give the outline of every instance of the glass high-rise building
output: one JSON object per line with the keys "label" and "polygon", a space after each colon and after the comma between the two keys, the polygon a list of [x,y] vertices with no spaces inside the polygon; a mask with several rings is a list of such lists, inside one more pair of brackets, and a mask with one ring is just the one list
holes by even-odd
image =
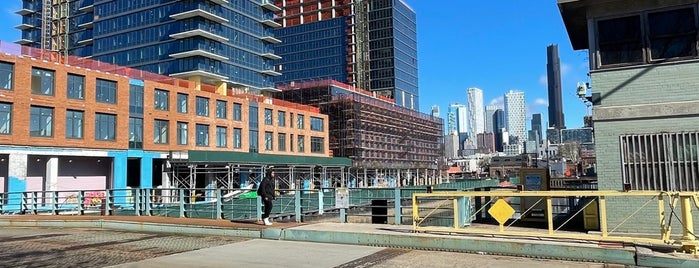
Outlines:
{"label": "glass high-rise building", "polygon": [[273,60],[280,58],[274,53],[273,44],[281,41],[273,37],[273,28],[280,25],[274,21],[274,12],[281,10],[269,1],[243,0],[239,1],[219,0],[191,0],[177,1],[155,0],[142,1],[98,0],[56,1],[45,6],[43,0],[24,0],[21,12],[23,24],[17,27],[22,30],[22,39],[17,43],[61,52],[72,55],[91,58],[103,62],[215,85],[255,91],[274,90],[272,78],[281,74],[274,69]]}
{"label": "glass high-rise building", "polygon": [[[278,84],[289,84],[302,81],[332,79],[394,99],[396,104],[415,110],[419,109],[419,99],[417,75],[417,41],[415,13],[403,0],[371,0],[365,1],[343,0],[275,0],[275,5],[281,8],[276,21],[283,26],[275,30],[276,35],[282,42],[276,45],[275,51],[281,58],[274,63],[282,75],[273,80]],[[344,52],[339,48],[344,47]]]}

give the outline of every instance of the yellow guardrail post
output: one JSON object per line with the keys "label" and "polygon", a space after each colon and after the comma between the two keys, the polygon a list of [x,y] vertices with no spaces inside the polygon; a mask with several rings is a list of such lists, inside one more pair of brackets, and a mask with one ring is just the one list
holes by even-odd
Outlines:
{"label": "yellow guardrail post", "polygon": [[412,196],[412,206],[413,224],[413,229],[415,230],[418,226],[417,224],[419,220],[419,215],[418,206],[417,197],[414,193]]}
{"label": "yellow guardrail post", "polygon": [[658,208],[660,227],[661,235],[660,239],[664,241],[669,241],[670,237],[670,228],[672,228],[668,225],[665,225],[666,218],[665,217],[665,211],[663,194],[661,193],[658,197]]}
{"label": "yellow guardrail post", "polygon": [[460,227],[459,224],[459,208],[457,200],[457,198],[453,198],[453,210],[454,216],[453,214],[454,222],[454,229],[458,229]]}
{"label": "yellow guardrail post", "polygon": [[693,220],[691,211],[692,207],[691,200],[692,196],[688,195],[680,195],[682,215],[682,219],[684,226],[683,231],[682,242],[682,250],[693,254],[697,254],[697,247],[699,244],[696,240],[694,233]]}
{"label": "yellow guardrail post", "polygon": [[608,235],[607,211],[606,208],[606,198],[603,194],[599,196],[600,222],[600,226],[602,237],[607,237]]}
{"label": "yellow guardrail post", "polygon": [[553,218],[552,199],[552,197],[551,196],[547,196],[546,199],[546,210],[548,225],[548,232],[549,234],[553,234],[554,233]]}

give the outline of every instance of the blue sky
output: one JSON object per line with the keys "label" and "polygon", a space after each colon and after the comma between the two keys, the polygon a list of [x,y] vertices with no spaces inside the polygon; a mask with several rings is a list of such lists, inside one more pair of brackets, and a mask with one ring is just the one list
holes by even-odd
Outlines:
{"label": "blue sky", "polygon": [[420,0],[405,0],[417,13],[420,105],[421,112],[429,113],[432,105],[440,105],[440,116],[445,119],[448,105],[455,102],[466,104],[466,88],[477,87],[484,91],[484,104],[496,103],[501,105],[503,95],[510,89],[523,90],[527,102],[528,120],[531,113],[542,113],[544,121],[548,122],[547,108],[548,102],[546,82],[546,47],[551,44],[558,43],[561,66],[563,105],[567,127],[581,127],[584,123],[582,117],[587,114],[587,107],[575,95],[577,81],[589,82],[587,75],[589,70],[586,51],[573,51],[555,0],[520,1],[516,0],[486,1],[452,1],[453,6],[437,5],[434,1]]}
{"label": "blue sky", "polygon": [[[588,113],[587,108],[575,95],[576,84],[580,81],[589,82],[588,77],[587,51],[573,51],[568,38],[555,0],[543,0],[531,1],[511,0],[491,1],[487,0],[439,2],[428,0],[403,0],[417,12],[420,112],[429,113],[432,105],[440,105],[440,116],[445,118],[449,103],[466,103],[466,88],[477,87],[484,90],[484,104],[496,103],[502,105],[502,96],[511,88],[525,92],[528,116],[532,113],[542,113],[547,122],[546,49],[548,44],[558,43],[562,71],[563,104],[567,128],[580,127],[583,123],[582,117]],[[13,42],[20,38],[20,31],[14,28],[22,19],[13,12],[21,8],[21,0],[1,0],[0,9],[5,19],[0,20],[0,40]],[[441,3],[454,3],[445,6]]]}

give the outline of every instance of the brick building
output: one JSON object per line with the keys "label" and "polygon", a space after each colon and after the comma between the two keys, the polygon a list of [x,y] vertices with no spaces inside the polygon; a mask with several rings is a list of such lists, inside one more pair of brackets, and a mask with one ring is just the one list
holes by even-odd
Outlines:
{"label": "brick building", "polygon": [[[74,190],[135,187],[148,188],[159,186],[188,188],[203,187],[217,181],[211,175],[195,176],[190,182],[179,181],[169,173],[174,161],[188,161],[191,154],[220,152],[236,155],[238,160],[228,158],[226,164],[245,159],[257,159],[262,156],[285,157],[289,159],[304,157],[321,164],[330,157],[328,142],[328,116],[319,113],[319,109],[276,99],[149,73],[74,57],[69,58],[71,65],[62,64],[64,59],[55,53],[3,43],[0,47],[0,156],[0,192]],[[235,175],[241,184],[248,175],[245,169]],[[190,169],[208,164],[188,163]],[[218,186],[231,187],[232,183]],[[265,162],[256,162],[257,167]]]}

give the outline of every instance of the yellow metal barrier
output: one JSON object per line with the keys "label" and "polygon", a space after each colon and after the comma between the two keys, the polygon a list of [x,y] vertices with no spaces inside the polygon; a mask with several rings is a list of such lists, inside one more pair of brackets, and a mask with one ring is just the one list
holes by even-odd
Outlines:
{"label": "yellow metal barrier", "polygon": [[[692,203],[699,209],[699,194],[695,192],[617,191],[514,191],[509,190],[483,192],[477,191],[453,192],[415,193],[412,198],[413,228],[415,232],[446,232],[475,234],[557,238],[633,243],[670,244],[679,246],[682,251],[696,254],[699,244],[694,233],[692,213]],[[658,203],[659,236],[655,237],[611,235],[619,226],[625,223],[654,200]],[[622,221],[610,230],[608,225],[607,214],[607,197],[648,197],[648,201],[643,204]],[[591,204],[597,204],[599,213],[599,234],[575,232],[562,232],[561,228]],[[587,197],[592,199],[562,223],[558,228],[554,228],[554,215],[552,198]],[[539,212],[542,208],[545,215],[545,221],[548,228],[545,232],[530,228],[525,230],[510,230],[511,225],[535,211]],[[666,198],[671,202],[667,203],[674,214],[679,201],[681,213],[682,235],[680,239],[672,240],[671,236],[670,215],[666,217]],[[490,207],[488,214],[500,224],[498,229],[468,226],[468,222],[482,212],[486,207]],[[452,214],[446,218],[452,217],[453,223],[452,227],[432,226],[428,225],[430,219],[434,220],[440,217],[444,220],[444,214]],[[522,205],[520,218],[513,218],[515,210],[507,200],[518,196]],[[492,199],[474,212],[470,213],[471,204],[476,198],[487,199]],[[534,198],[540,198],[533,204],[527,204]],[[461,199],[467,199],[469,202],[456,202]],[[539,204],[545,199],[543,207]]]}

